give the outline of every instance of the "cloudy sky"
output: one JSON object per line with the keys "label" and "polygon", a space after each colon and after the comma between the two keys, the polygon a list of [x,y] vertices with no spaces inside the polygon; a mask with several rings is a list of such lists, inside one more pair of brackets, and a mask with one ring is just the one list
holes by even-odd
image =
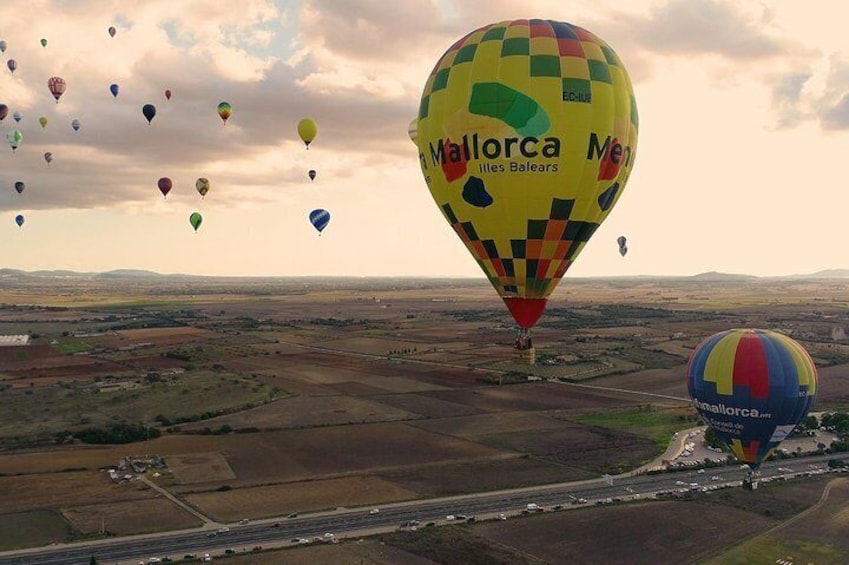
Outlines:
{"label": "cloudy sky", "polygon": [[[94,271],[126,268],[213,275],[328,275],[483,276],[465,248],[440,215],[426,187],[407,130],[431,67],[451,43],[476,27],[501,20],[534,17],[566,21],[594,31],[615,49],[630,71],[640,112],[639,152],[629,184],[619,203],[566,276],[693,274],[713,270],[775,276],[849,266],[842,245],[849,191],[837,169],[849,155],[849,37],[844,30],[849,8],[840,0],[821,0],[816,9],[798,0],[727,1],[485,0],[241,0],[238,4],[195,0],[11,0],[0,4],[0,37],[8,46],[0,56],[0,101],[10,108],[0,130],[20,129],[25,138],[16,152],[0,146],[0,267]],[[320,134],[306,152],[295,127],[306,115],[317,120]],[[314,208],[328,208],[333,220],[320,238],[306,219]],[[57,105],[46,87],[49,76],[63,77],[69,86]],[[234,113],[225,126],[215,112],[219,101],[230,101]],[[203,201],[193,187],[198,176],[210,178],[211,190]],[[171,177],[174,187],[166,201],[156,189],[159,177]],[[629,236],[629,255],[621,259],[615,241],[620,233]],[[194,234],[187,219],[194,210],[203,213],[204,225]],[[159,111],[150,126],[140,112],[146,102]],[[12,188],[19,179],[27,184],[21,196]],[[17,213],[27,217],[22,229],[14,224]],[[9,58],[18,62],[14,74],[5,67]],[[108,91],[111,83],[120,85],[117,99]],[[82,123],[78,133],[69,126],[74,117]],[[308,169],[318,170],[316,182],[308,181]],[[50,166],[42,158],[47,150],[54,154]],[[18,125],[11,118],[16,110],[24,116]]]}

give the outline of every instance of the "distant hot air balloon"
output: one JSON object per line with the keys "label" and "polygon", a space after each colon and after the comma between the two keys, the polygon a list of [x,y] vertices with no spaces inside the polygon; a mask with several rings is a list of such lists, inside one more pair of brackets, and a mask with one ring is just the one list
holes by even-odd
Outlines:
{"label": "distant hot air balloon", "polygon": [[618,236],[617,241],[619,248],[620,255],[624,257],[627,253],[627,240],[625,236]]}
{"label": "distant hot air balloon", "polygon": [[17,181],[14,183],[14,187],[18,194],[20,194],[24,191],[25,187],[25,183],[22,181]]}
{"label": "distant hot air balloon", "polygon": [[6,133],[6,138],[11,147],[14,152],[22,141],[23,136],[20,130],[15,129]]}
{"label": "distant hot air balloon", "polygon": [[19,228],[20,227],[24,224],[25,220],[24,216],[20,214],[19,214],[15,217],[15,221]]}
{"label": "distant hot air balloon", "polygon": [[309,221],[320,234],[325,229],[328,224],[330,220],[330,214],[327,210],[321,209],[317,209],[312,211],[309,215]]}
{"label": "distant hot air balloon", "polygon": [[47,43],[47,40],[44,38],[43,37],[40,41],[42,47],[46,47]]}
{"label": "distant hot air balloon", "polygon": [[166,89],[164,93],[166,98],[166,100],[168,100],[170,101],[172,95],[172,91],[170,89]]}
{"label": "distant hot air balloon", "polygon": [[22,116],[21,112],[17,111],[15,113],[14,111],[13,117],[16,122],[20,122],[21,121],[23,116]]}
{"label": "distant hot air balloon", "polygon": [[15,59],[11,59],[7,61],[7,66],[9,70],[13,73],[14,73],[17,67],[17,63]]}
{"label": "distant hot air balloon", "polygon": [[199,177],[196,182],[196,189],[203,199],[208,192],[210,188],[210,183],[208,179],[204,177]]}
{"label": "distant hot air balloon", "polygon": [[417,139],[418,135],[417,131],[418,123],[418,118],[413,118],[408,125],[408,135],[411,140],[414,144],[417,144]]}
{"label": "distant hot air balloon", "polygon": [[780,333],[758,329],[732,329],[715,334],[702,341],[691,354],[686,369],[688,390],[694,407],[719,439],[731,449],[736,457],[754,471],[806,416],[815,403],[818,377],[815,366],[809,355],[798,342]]}
{"label": "distant hot air balloon", "polygon": [[48,120],[46,117],[42,116],[38,120],[42,128],[45,128],[48,122]]}
{"label": "distant hot air balloon", "polygon": [[201,226],[203,219],[201,214],[197,212],[193,212],[189,218],[190,225],[193,227],[195,232],[197,232],[198,228]]}
{"label": "distant hot air balloon", "polygon": [[308,173],[308,175],[311,181],[315,179],[317,175],[317,172],[314,170],[309,170]]}
{"label": "distant hot air balloon", "polygon": [[117,98],[119,91],[119,85],[115,83],[114,83],[109,86],[109,90],[113,96],[113,98]]}
{"label": "distant hot air balloon", "polygon": [[160,191],[163,195],[165,199],[172,187],[172,182],[170,178],[166,177],[163,177],[158,180],[158,186]]}
{"label": "distant hot air balloon", "polygon": [[73,119],[71,123],[71,125],[74,130],[74,131],[78,131],[80,128],[81,124],[79,120],[80,119]]}
{"label": "distant hot air balloon", "polygon": [[156,114],[156,109],[154,105],[150,104],[145,104],[143,107],[142,112],[145,118],[148,120],[149,124],[151,123]]}
{"label": "distant hot air balloon", "polygon": [[473,31],[452,45],[438,60],[423,89],[417,121],[417,157],[431,195],[446,220],[465,245],[503,300],[525,337],[541,316],[551,292],[615,205],[632,170],[637,141],[638,119],[631,82],[620,58],[602,39],[585,29],[562,22],[534,19],[498,22]]}
{"label": "distant hot air balloon", "polygon": [[232,109],[231,105],[227,102],[220,102],[217,108],[218,114],[225,124],[232,113]]}
{"label": "distant hot air balloon", "polygon": [[7,44],[5,40],[0,40],[0,53],[5,52],[6,48],[7,48]]}
{"label": "distant hot air balloon", "polygon": [[8,109],[7,105],[3,104],[0,104],[0,121],[2,121],[8,114]]}
{"label": "distant hot air balloon", "polygon": [[117,29],[113,26],[111,26],[108,28],[108,32],[111,37],[114,37],[116,33]]}
{"label": "distant hot air balloon", "polygon": [[315,138],[317,134],[317,124],[310,118],[304,118],[299,121],[297,128],[298,133],[308,150],[310,144]]}
{"label": "distant hot air balloon", "polygon": [[44,154],[44,158],[48,165],[52,162],[53,158],[53,156],[52,152],[45,152]]}
{"label": "distant hot air balloon", "polygon": [[58,103],[60,98],[66,89],[66,83],[61,77],[54,76],[49,79],[47,84],[49,90],[54,97],[58,105]]}

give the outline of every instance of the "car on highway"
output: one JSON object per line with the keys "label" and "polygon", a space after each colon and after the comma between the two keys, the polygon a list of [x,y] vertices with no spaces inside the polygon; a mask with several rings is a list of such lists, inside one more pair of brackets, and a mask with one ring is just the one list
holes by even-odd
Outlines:
{"label": "car on highway", "polygon": [[287,518],[296,518],[298,517],[298,513],[297,512],[293,512],[289,514],[288,513]]}
{"label": "car on highway", "polygon": [[369,514],[372,515],[378,514],[380,511],[380,509],[378,508],[372,508],[374,509],[370,510]]}

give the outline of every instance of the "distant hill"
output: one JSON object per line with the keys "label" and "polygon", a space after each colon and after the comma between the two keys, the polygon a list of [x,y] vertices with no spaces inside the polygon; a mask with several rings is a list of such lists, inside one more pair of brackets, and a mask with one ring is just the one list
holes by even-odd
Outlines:
{"label": "distant hill", "polygon": [[104,278],[108,279],[115,278],[159,278],[168,276],[163,274],[147,270],[131,269],[118,269],[100,273],[94,276],[97,278]]}
{"label": "distant hill", "polygon": [[849,269],[826,269],[813,273],[809,275],[799,275],[807,278],[822,279],[827,278],[831,279],[836,278],[849,278]]}
{"label": "distant hill", "polygon": [[750,281],[758,279],[759,278],[753,275],[723,273],[715,271],[711,271],[709,272],[701,273],[688,278],[690,278],[695,280],[713,282],[711,281],[720,282]]}

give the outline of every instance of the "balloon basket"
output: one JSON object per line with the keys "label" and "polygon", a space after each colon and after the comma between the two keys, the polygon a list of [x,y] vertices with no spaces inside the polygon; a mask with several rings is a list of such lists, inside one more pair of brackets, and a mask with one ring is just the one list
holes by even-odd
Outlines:
{"label": "balloon basket", "polygon": [[533,346],[523,349],[514,349],[514,357],[518,363],[530,365],[535,365],[535,349]]}
{"label": "balloon basket", "polygon": [[754,471],[749,471],[746,475],[743,480],[742,485],[745,490],[756,490],[758,487],[758,478],[759,474]]}

